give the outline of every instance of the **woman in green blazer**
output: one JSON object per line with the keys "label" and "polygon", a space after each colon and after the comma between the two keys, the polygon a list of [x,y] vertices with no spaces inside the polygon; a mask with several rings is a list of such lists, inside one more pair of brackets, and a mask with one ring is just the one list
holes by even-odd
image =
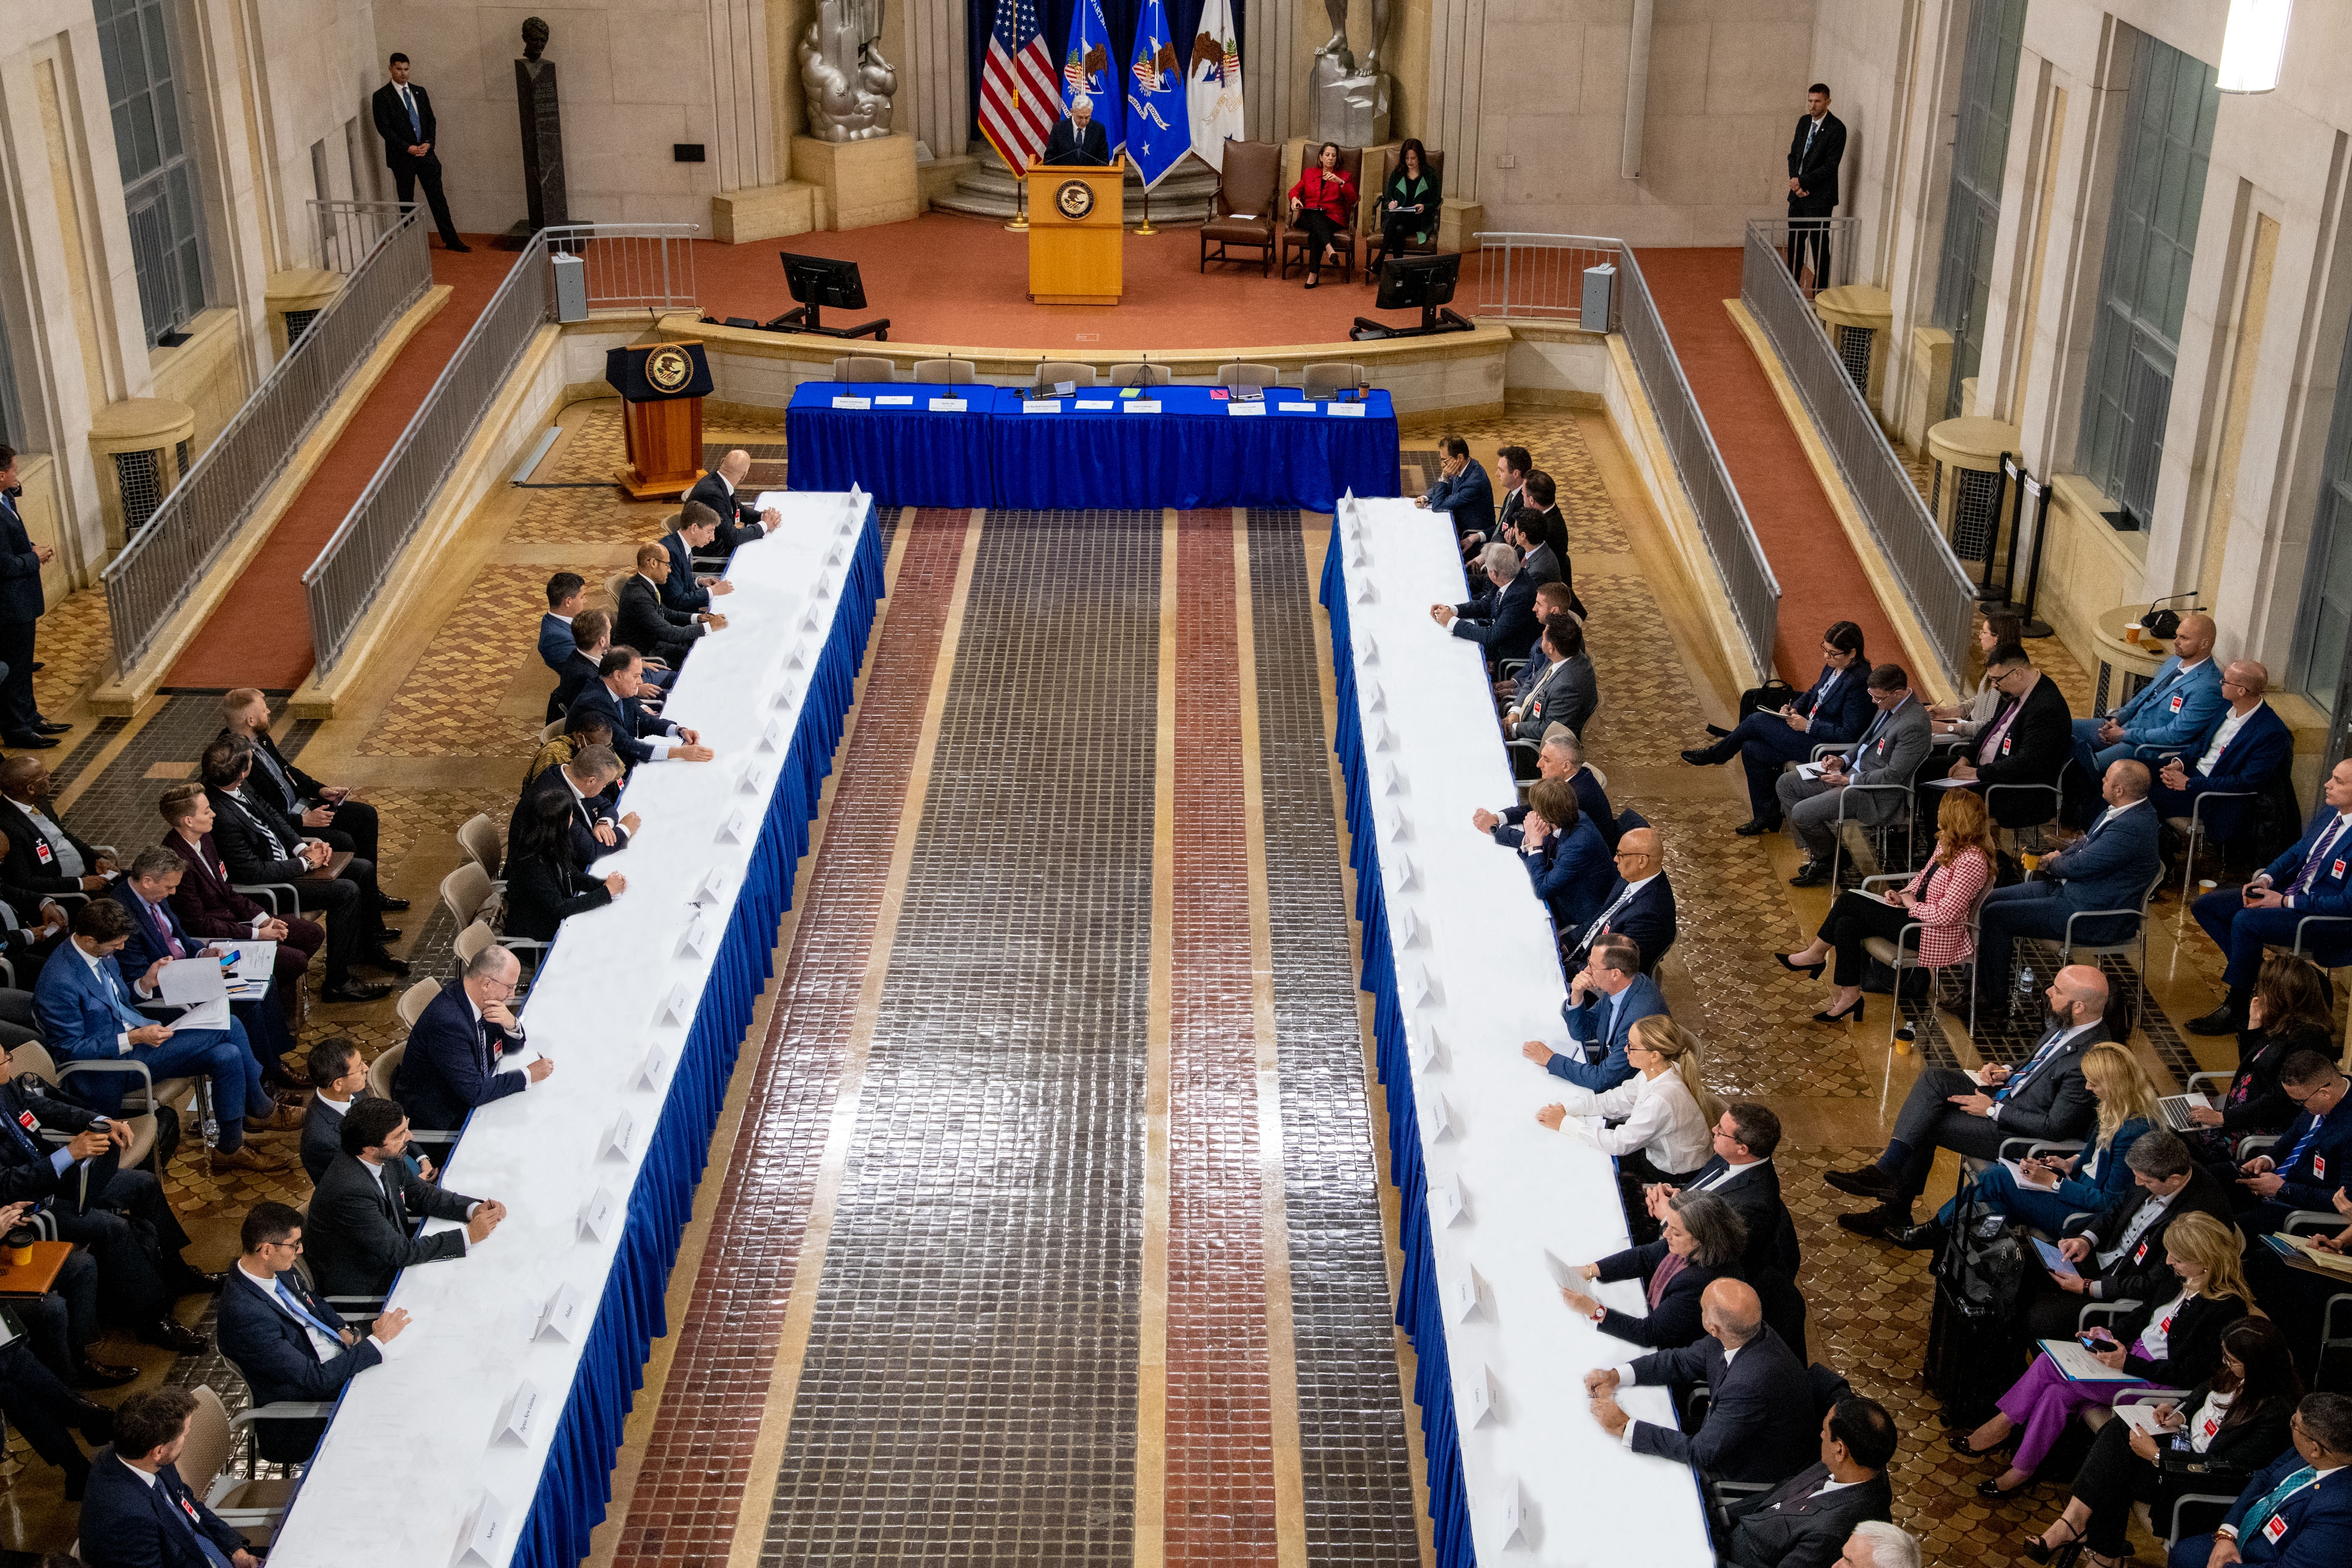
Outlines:
{"label": "woman in green blazer", "polygon": [[1409,246],[1426,244],[1436,233],[1442,195],[1442,183],[1437,174],[1428,167],[1425,152],[1419,139],[1407,139],[1401,144],[1397,166],[1383,189],[1380,207],[1384,255],[1397,255]]}

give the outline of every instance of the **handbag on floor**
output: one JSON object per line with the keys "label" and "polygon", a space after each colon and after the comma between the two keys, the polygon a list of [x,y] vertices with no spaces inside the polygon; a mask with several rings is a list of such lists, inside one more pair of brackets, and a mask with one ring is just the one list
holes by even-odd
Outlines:
{"label": "handbag on floor", "polygon": [[1955,1199],[1954,1217],[1934,1266],[1936,1287],[1924,1368],[1926,1379],[1940,1401],[1948,1426],[1972,1427],[1990,1416],[1997,1399],[2023,1369],[2022,1343],[2011,1324],[2016,1300],[2022,1284],[2024,1264],[2018,1239],[2005,1225],[1989,1237],[1979,1234],[1980,1224],[1995,1212],[1977,1197],[1975,1181],[1965,1179]]}
{"label": "handbag on floor", "polygon": [[1798,689],[1777,678],[1767,681],[1763,685],[1742,692],[1738,716],[1743,719],[1759,711],[1777,712],[1794,702],[1801,694]]}

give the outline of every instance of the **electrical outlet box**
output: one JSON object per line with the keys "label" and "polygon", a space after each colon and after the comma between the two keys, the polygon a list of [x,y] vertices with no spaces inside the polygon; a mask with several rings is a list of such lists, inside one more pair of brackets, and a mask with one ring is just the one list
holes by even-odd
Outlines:
{"label": "electrical outlet box", "polygon": [[1504,170],[1515,170],[1518,162],[1515,153],[1502,153],[1496,156],[1496,167]]}

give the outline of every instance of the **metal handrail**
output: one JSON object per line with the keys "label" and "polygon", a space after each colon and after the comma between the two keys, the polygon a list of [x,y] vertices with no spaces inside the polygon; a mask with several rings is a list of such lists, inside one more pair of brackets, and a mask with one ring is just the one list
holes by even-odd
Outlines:
{"label": "metal handrail", "polygon": [[692,242],[700,230],[692,225],[584,225],[541,230],[530,243],[476,320],[341,524],[302,577],[311,628],[315,671],[323,674],[333,667],[539,328],[555,319],[556,287],[553,256],[581,256],[586,268],[588,309],[665,309],[693,305]]}
{"label": "metal handrail", "polygon": [[1478,232],[1476,297],[1471,313],[1479,319],[1564,319],[1580,317],[1580,285],[1585,269],[1593,265],[1616,263],[1625,242],[1611,237],[1496,231]]}
{"label": "metal handrail", "polygon": [[[1925,631],[1947,681],[1958,689],[1977,612],[1975,590],[1786,263],[1789,222],[1752,220],[1747,225],[1740,298],[1773,347],[1801,396],[1916,616]],[[1854,246],[1848,232],[1837,232],[1838,249],[1850,256]]]}
{"label": "metal handrail", "polygon": [[239,535],[255,507],[386,329],[430,289],[433,277],[425,226],[414,210],[382,225],[346,281],[101,573],[118,676],[128,676],[216,558]]}

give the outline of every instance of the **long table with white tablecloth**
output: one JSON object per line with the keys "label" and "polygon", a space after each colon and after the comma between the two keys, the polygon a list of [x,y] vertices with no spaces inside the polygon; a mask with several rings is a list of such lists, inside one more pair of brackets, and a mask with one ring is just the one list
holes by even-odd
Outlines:
{"label": "long table with white tablecloth", "polygon": [[761,986],[884,588],[883,548],[872,502],[860,493],[762,497],[783,511],[782,526],[730,559],[727,629],[699,641],[667,703],[667,716],[698,731],[717,758],[639,767],[622,800],[643,821],[634,841],[595,869],[624,873],[628,886],[609,906],[566,921],[521,1010],[530,1050],[556,1062],[550,1079],[473,1113],[442,1180],[450,1190],[505,1201],[509,1217],[471,1256],[404,1270],[389,1300],[413,1315],[389,1358],[350,1384],[269,1556],[278,1568],[436,1568],[457,1563],[555,1568],[578,1563],[610,1497],[610,1470],[651,1339],[666,1332],[663,1294],[734,1061]]}
{"label": "long table with white tablecloth", "polygon": [[[1518,856],[1472,829],[1471,812],[1516,800],[1478,647],[1434,624],[1429,605],[1469,597],[1453,531],[1406,500],[1343,500],[1336,516],[1321,589],[1330,617],[1338,707],[1337,747],[1346,774],[1365,989],[1373,993],[1378,1067],[1387,1094],[1391,1174],[1402,1193],[1400,1322],[1414,1340],[1438,1568],[1514,1562],[1700,1566],[1712,1561],[1700,1497],[1688,1469],[1622,1448],[1590,1414],[1583,1374],[1632,1360],[1639,1348],[1601,1333],[1561,1301],[1562,1270],[1625,1248],[1629,1239],[1612,1159],[1587,1142],[1539,1126],[1534,1114],[1564,1087],[1521,1054],[1529,1038],[1565,1047],[1564,984],[1550,924]],[[1636,1418],[1672,1423],[1665,1390],[1626,1388],[1619,1400]],[[1591,1288],[1619,1311],[1645,1311],[1639,1281]]]}

